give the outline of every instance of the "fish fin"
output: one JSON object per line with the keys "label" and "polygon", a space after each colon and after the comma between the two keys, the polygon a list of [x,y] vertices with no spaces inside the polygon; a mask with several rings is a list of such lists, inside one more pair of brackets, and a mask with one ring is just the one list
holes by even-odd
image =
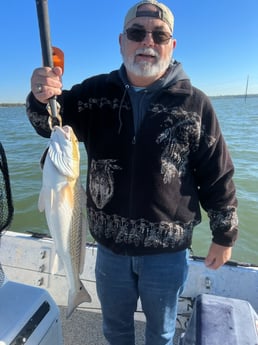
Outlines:
{"label": "fish fin", "polygon": [[76,291],[73,295],[70,290],[69,292],[68,299],[68,305],[66,314],[66,318],[68,319],[76,308],[78,308],[76,307],[82,303],[87,302],[91,303],[90,302],[92,301],[91,297],[81,281],[80,282],[80,289],[77,293]]}
{"label": "fish fin", "polygon": [[57,253],[56,253],[54,258],[52,267],[51,272],[51,274],[56,274],[58,272],[59,260]]}
{"label": "fish fin", "polygon": [[52,207],[54,202],[54,195],[55,193],[53,189],[50,189],[50,195],[48,195],[48,190],[46,188],[42,187],[42,188],[39,195],[38,204],[38,208],[40,212],[43,212],[45,209],[45,205],[46,199],[50,207]]}
{"label": "fish fin", "polygon": [[87,199],[86,192],[82,184],[80,187],[80,192],[81,204],[84,206],[82,207],[86,207]]}
{"label": "fish fin", "polygon": [[82,274],[84,267],[85,262],[86,248],[86,238],[87,220],[85,214],[82,214],[82,222],[81,237],[82,235],[81,242],[81,247],[80,258],[79,269],[79,273]]}
{"label": "fish fin", "polygon": [[86,215],[86,193],[82,185],[80,187],[80,195],[81,215],[81,220],[82,222],[81,226],[82,236],[81,247],[80,260],[79,273],[82,274],[84,268],[86,251],[86,246],[88,227],[88,219]]}
{"label": "fish fin", "polygon": [[87,213],[86,215],[87,199],[86,192],[83,186],[81,184],[80,189],[80,200],[81,210],[83,217],[83,222],[84,220],[83,227],[84,225],[88,233],[89,226],[88,228],[88,226]]}
{"label": "fish fin", "polygon": [[45,204],[44,189],[42,188],[39,195],[38,204],[38,208],[40,212],[43,212],[45,208]]}

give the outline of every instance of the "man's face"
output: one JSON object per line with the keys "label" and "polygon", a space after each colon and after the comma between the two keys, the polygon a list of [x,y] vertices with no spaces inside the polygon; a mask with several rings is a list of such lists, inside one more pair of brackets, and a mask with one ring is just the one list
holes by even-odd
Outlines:
{"label": "man's face", "polygon": [[[137,17],[128,23],[123,34],[120,35],[119,39],[121,52],[128,76],[133,85],[138,86],[146,86],[158,79],[164,74],[171,60],[172,52],[177,42],[171,37],[171,31],[166,23],[159,19],[151,17]],[[142,33],[141,41],[137,42],[130,39],[130,35],[126,34],[127,29],[131,30],[133,34],[133,38],[135,38],[134,33]],[[156,43],[152,33],[153,31],[158,32],[158,37],[166,39],[161,43]],[[143,5],[140,10],[155,10],[154,5]],[[145,30],[145,36],[142,30]]]}

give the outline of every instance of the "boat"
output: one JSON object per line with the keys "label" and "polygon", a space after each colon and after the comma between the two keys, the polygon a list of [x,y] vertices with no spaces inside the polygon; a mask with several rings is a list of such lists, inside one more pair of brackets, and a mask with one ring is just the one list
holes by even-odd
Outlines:
{"label": "boat", "polygon": [[[86,243],[86,252],[84,268],[80,278],[92,297],[92,302],[79,305],[70,318],[66,320],[66,309],[68,297],[68,289],[66,275],[62,269],[53,275],[52,269],[56,253],[54,241],[51,237],[33,232],[27,233],[21,233],[8,230],[12,220],[13,208],[7,162],[3,148],[0,144],[0,298],[0,345],[81,345],[105,345],[102,329],[101,309],[96,291],[95,268],[97,249],[96,243]],[[189,274],[184,291],[180,297],[177,319],[177,326],[174,344],[179,345],[253,345],[258,344],[258,266],[253,264],[229,261],[218,270],[210,270],[205,266],[203,257],[191,255],[189,261]],[[144,345],[144,338],[145,318],[139,301],[135,315],[136,335],[136,345]]]}
{"label": "boat", "polygon": [[[92,297],[92,303],[82,303],[67,321],[65,317],[68,295],[68,288],[65,274],[62,270],[55,274],[51,272],[55,255],[55,247],[52,239],[35,233],[21,233],[6,231],[1,235],[0,250],[0,261],[4,275],[1,283],[1,270],[0,274],[0,345],[18,345],[22,344],[33,345],[72,345],[105,345],[106,343],[102,334],[101,317],[101,310],[96,291],[95,270],[97,247],[95,243],[87,243],[84,270],[81,276],[82,281]],[[231,261],[216,271],[207,268],[204,263],[204,258],[192,255],[189,260],[189,274],[184,291],[179,299],[176,335],[173,344],[182,345],[254,345],[258,343],[258,265]],[[44,43],[50,43],[49,30],[46,2],[37,1],[37,6],[41,36],[46,38]],[[136,345],[143,345],[145,321],[141,306],[140,300],[135,314],[136,336]],[[51,44],[42,44],[43,58],[44,65],[52,66]]]}
{"label": "boat", "polygon": [[[55,247],[52,239],[38,234],[29,233],[25,234],[10,231],[6,231],[1,238],[0,251],[0,261],[8,281],[20,283],[47,291],[59,307],[64,345],[76,344],[97,345],[106,344],[102,334],[101,317],[101,308],[96,294],[95,275],[95,264],[97,248],[94,243],[87,243],[84,270],[81,276],[83,283],[92,297],[92,303],[82,303],[67,321],[65,315],[67,300],[67,283],[64,271],[52,274],[51,269],[55,254]],[[176,344],[181,341],[182,345],[195,344],[211,345],[216,344],[232,344],[226,341],[218,343],[184,342],[184,338],[193,317],[196,312],[196,300],[202,296],[223,299],[215,302],[217,312],[219,307],[219,301],[225,308],[225,300],[230,304],[229,310],[238,309],[237,305],[233,308],[236,302],[247,303],[252,315],[253,324],[245,325],[248,315],[244,314],[242,324],[243,330],[247,330],[251,327],[258,327],[258,266],[253,264],[230,261],[218,270],[209,270],[204,263],[204,258],[192,255],[189,260],[189,276],[183,293],[179,301]],[[144,345],[144,315],[139,302],[135,318],[138,345]],[[256,331],[256,340],[250,344],[256,344],[258,339]],[[218,317],[225,322],[222,317],[223,313]],[[243,343],[235,341],[234,345]],[[207,305],[215,304],[211,301]]]}

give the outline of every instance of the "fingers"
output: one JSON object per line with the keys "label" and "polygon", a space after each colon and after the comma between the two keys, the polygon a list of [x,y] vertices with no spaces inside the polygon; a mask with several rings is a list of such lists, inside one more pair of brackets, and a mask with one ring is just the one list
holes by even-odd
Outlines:
{"label": "fingers", "polygon": [[223,262],[219,262],[218,258],[214,258],[213,256],[213,258],[208,256],[207,258],[206,256],[205,263],[206,267],[210,268],[208,269],[212,269],[216,270],[217,269],[224,264]]}
{"label": "fingers", "polygon": [[60,95],[62,92],[62,78],[61,80],[62,73],[62,69],[59,67],[54,67],[53,69],[48,67],[44,67],[35,69],[32,75],[31,80],[31,88],[32,92],[37,100],[43,103],[48,103],[48,99],[54,96]]}
{"label": "fingers", "polygon": [[232,252],[232,248],[230,247],[226,247],[212,243],[209,250],[208,254],[205,260],[205,264],[208,268],[213,269],[215,270],[219,268],[229,260],[230,260]]}

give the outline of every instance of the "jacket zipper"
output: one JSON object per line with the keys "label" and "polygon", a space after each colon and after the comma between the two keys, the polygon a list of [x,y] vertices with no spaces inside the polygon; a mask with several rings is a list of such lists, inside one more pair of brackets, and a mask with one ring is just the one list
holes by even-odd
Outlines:
{"label": "jacket zipper", "polygon": [[[135,194],[133,186],[134,185],[135,175],[135,154],[137,141],[137,137],[141,127],[144,121],[146,113],[144,116],[138,128],[137,127],[137,131],[134,135],[131,142],[132,146],[132,150],[131,167],[131,178],[130,182],[129,201],[129,217],[132,218],[132,214],[134,201],[134,194]],[[139,103],[139,107],[137,108],[140,108],[144,98],[147,91],[145,89],[145,91]],[[133,117],[134,119],[134,115],[133,113]]]}

